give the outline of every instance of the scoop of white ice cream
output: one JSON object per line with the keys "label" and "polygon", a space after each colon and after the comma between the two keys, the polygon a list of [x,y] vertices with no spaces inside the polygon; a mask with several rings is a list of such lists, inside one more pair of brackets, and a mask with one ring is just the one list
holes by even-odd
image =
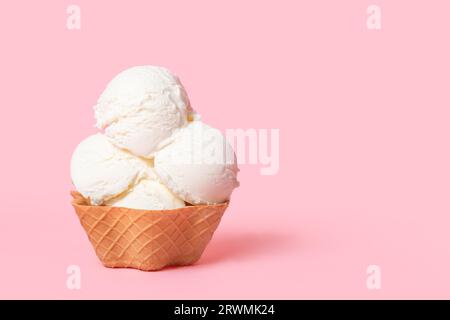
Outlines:
{"label": "scoop of white ice cream", "polygon": [[148,162],[114,146],[103,134],[95,134],[87,138],[80,143],[75,150],[72,156],[71,163],[71,178],[77,190],[94,205],[100,205],[106,200],[118,195],[126,190],[132,185],[144,177],[155,177],[153,169]]}
{"label": "scoop of white ice cream", "polygon": [[231,146],[220,131],[204,124],[199,121],[193,121],[176,135],[173,142],[155,155],[154,169],[162,182],[173,192],[188,203],[195,204],[209,204],[220,203],[228,200],[234,188],[238,187],[237,175],[238,169],[234,152]]}
{"label": "scoop of white ice cream", "polygon": [[94,108],[97,128],[104,129],[105,135],[118,147],[126,149],[136,155],[148,158],[152,158],[155,152],[168,143],[171,136],[180,128],[186,125],[192,112],[187,94],[178,78],[165,68],[154,66],[136,66],[121,72],[108,84]]}
{"label": "scoop of white ice cream", "polygon": [[108,206],[122,207],[134,209],[153,210],[165,210],[181,208],[185,206],[184,201],[174,195],[174,194],[158,181],[149,179],[142,179],[139,183],[123,194],[109,200],[104,203]]}

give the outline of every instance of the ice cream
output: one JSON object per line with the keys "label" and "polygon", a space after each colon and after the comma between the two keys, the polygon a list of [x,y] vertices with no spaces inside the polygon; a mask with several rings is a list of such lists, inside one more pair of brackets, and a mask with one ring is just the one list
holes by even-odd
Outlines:
{"label": "ice cream", "polygon": [[234,152],[220,131],[203,123],[199,115],[192,110],[186,93],[178,78],[164,68],[152,66],[132,67],[120,73],[108,84],[94,108],[97,127],[104,131],[88,137],[76,147],[71,160],[71,177],[77,191],[72,191],[72,205],[99,259],[105,266],[115,268],[134,268],[147,271],[160,269],[170,265],[188,265],[197,262],[211,238],[228,206],[231,194],[238,185],[237,177],[238,169]]}
{"label": "ice cream", "polygon": [[154,177],[154,172],[148,162],[114,146],[103,134],[98,133],[90,136],[81,142],[74,151],[71,161],[71,174],[72,180],[77,190],[94,205],[100,205],[105,201],[122,193],[141,179],[146,178]]}
{"label": "ice cream", "polygon": [[[183,200],[192,204],[216,204],[228,201],[233,190],[238,186],[236,157],[230,145],[220,131],[205,124],[200,120],[200,116],[192,110],[188,97],[179,79],[165,68],[154,66],[136,66],[121,72],[110,81],[94,108],[97,128],[103,129],[104,133],[91,136],[82,142],[75,151],[72,158],[71,169],[72,179],[78,191],[94,205],[105,205],[152,209],[181,207]],[[174,200],[172,193],[176,195]]]}
{"label": "ice cream", "polygon": [[104,130],[105,135],[118,147],[125,149],[138,156],[152,158],[155,152],[159,150],[170,141],[171,136],[178,130],[187,124],[189,119],[194,117],[186,92],[178,78],[165,68],[154,66],[136,66],[123,71],[113,78],[99,98],[97,103],[94,107],[96,123],[97,127]]}
{"label": "ice cream", "polygon": [[191,204],[212,204],[226,202],[235,188],[239,185],[237,178],[238,169],[235,155],[232,148],[220,131],[199,121],[193,121],[176,135],[173,142],[155,154],[154,168],[161,182],[182,199]]}
{"label": "ice cream", "polygon": [[132,209],[155,210],[164,210],[181,208],[185,206],[184,201],[177,197],[162,184],[155,180],[147,179],[143,179],[138,184],[119,196],[106,201],[104,204],[108,206],[131,208]]}

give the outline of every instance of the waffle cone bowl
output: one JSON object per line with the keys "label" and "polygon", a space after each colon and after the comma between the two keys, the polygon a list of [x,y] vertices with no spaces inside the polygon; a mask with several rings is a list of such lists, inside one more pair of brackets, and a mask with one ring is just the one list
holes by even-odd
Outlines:
{"label": "waffle cone bowl", "polygon": [[212,205],[190,206],[172,210],[141,210],[104,206],[93,206],[78,192],[72,191],[72,204],[83,227],[98,257],[104,266],[114,268],[133,268],[146,271],[157,271],[167,266],[188,265],[195,263],[200,257],[209,242],[221,219],[229,203]]}

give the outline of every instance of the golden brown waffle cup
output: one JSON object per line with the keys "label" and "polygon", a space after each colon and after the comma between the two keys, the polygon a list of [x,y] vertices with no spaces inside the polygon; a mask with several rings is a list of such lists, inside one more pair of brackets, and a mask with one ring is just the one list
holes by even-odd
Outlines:
{"label": "golden brown waffle cup", "polygon": [[104,266],[115,268],[133,268],[148,271],[159,270],[167,266],[184,265],[191,265],[199,259],[217,227],[229,203],[212,205],[188,206],[183,208],[171,210],[140,210],[106,206],[91,206],[85,198],[78,192],[72,191],[72,204],[87,235],[94,248],[97,255]]}

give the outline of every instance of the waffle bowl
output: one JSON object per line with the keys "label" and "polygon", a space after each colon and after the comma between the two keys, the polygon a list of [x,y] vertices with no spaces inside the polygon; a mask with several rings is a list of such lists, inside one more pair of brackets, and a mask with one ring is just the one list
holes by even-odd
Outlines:
{"label": "waffle bowl", "polygon": [[214,205],[203,205],[189,206],[172,210],[138,210],[119,207],[101,206],[93,206],[78,192],[72,191],[72,204],[81,223],[98,257],[104,266],[114,268],[133,268],[145,271],[156,271],[168,266],[177,266],[193,264],[199,259],[210,240],[228,206],[228,202]]}

